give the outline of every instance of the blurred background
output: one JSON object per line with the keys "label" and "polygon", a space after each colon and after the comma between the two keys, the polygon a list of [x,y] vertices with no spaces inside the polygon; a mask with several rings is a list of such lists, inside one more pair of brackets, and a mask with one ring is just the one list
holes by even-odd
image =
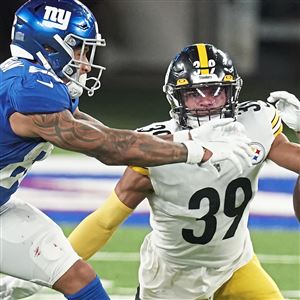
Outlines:
{"label": "blurred background", "polygon": [[[229,53],[241,76],[244,80],[244,85],[240,96],[241,100],[265,100],[272,90],[286,90],[300,97],[300,0],[80,0],[93,11],[97,18],[101,34],[106,40],[107,46],[99,51],[97,61],[107,68],[102,77],[102,88],[91,98],[83,96],[79,108],[112,127],[133,129],[160,120],[169,119],[169,105],[162,91],[165,73],[170,61],[185,46],[198,42],[211,43]],[[255,249],[264,267],[271,275],[277,283],[287,299],[300,299],[300,237],[299,232],[300,226],[294,215],[292,203],[292,194],[297,174],[267,164],[261,175],[258,192],[252,206],[249,224]],[[64,225],[63,229],[68,234],[73,226],[94,209],[106,198],[123,172],[124,167],[108,167],[100,164],[91,158],[58,152],[45,161],[37,164],[23,181],[19,195],[41,209],[58,223]],[[101,277],[107,279],[105,285],[114,299],[132,299],[137,285],[137,271],[139,262],[138,249],[145,235],[149,231],[148,222],[148,207],[145,200],[124,224],[129,226],[122,227],[103,250],[95,255],[91,262]],[[4,60],[10,56],[9,50],[11,27],[16,9],[23,4],[26,0],[7,0],[1,2],[0,19],[0,61]],[[48,289],[45,293],[31,298],[32,300],[61,299],[58,295],[52,295]],[[285,127],[285,132],[291,140],[296,141],[294,134]]]}
{"label": "blurred background", "polygon": [[[169,106],[162,92],[165,72],[170,61],[183,47],[196,42],[211,43],[229,53],[244,81],[244,85],[241,94],[241,100],[266,99],[270,91],[285,89],[300,96],[300,0],[82,0],[96,15],[101,33],[108,45],[99,52],[98,62],[107,68],[102,78],[102,88],[93,98],[83,97],[81,104],[81,109],[102,120],[106,125],[122,128],[135,128],[158,120],[167,119]],[[0,36],[1,42],[0,57],[3,62],[9,55],[10,32],[15,10],[26,1],[23,0],[2,1],[0,14],[1,18]]]}

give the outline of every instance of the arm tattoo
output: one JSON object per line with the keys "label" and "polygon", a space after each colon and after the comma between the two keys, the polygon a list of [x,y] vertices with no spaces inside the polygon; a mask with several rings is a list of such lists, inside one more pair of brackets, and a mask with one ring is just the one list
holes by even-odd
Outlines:
{"label": "arm tattoo", "polygon": [[94,131],[92,127],[80,122],[76,122],[72,117],[71,112],[66,111],[59,113],[50,114],[34,115],[34,123],[39,132],[40,136],[46,140],[60,147],[65,148],[69,146],[72,148],[74,141],[89,143],[93,142],[94,138],[89,131]]}
{"label": "arm tattoo", "polygon": [[74,118],[78,120],[85,121],[92,125],[97,127],[100,126],[100,127],[105,126],[103,123],[89,115],[85,113],[78,110],[76,110],[76,112],[74,114]]}
{"label": "arm tattoo", "polygon": [[135,132],[128,130],[121,130],[109,128],[92,118],[75,119],[68,110],[62,112],[50,114],[33,115],[32,117],[35,130],[39,136],[59,147],[69,150],[83,153],[96,158],[106,164],[115,165],[129,165],[152,166],[171,163],[181,162],[185,162],[187,153],[186,149],[183,145],[168,142],[154,136]]}

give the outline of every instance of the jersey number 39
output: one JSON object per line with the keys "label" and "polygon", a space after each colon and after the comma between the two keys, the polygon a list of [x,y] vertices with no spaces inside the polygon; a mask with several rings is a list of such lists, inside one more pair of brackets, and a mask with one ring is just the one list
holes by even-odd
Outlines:
{"label": "jersey number 39", "polygon": [[[182,233],[183,239],[188,242],[194,244],[201,244],[203,245],[208,243],[212,240],[217,228],[217,220],[216,215],[220,208],[220,197],[217,191],[211,187],[207,187],[194,193],[189,202],[189,209],[200,209],[201,201],[206,198],[209,202],[209,208],[208,213],[196,220],[206,222],[202,236],[197,236],[194,234],[194,230],[182,228]],[[223,240],[233,237],[236,231],[245,209],[252,197],[251,181],[247,178],[237,178],[229,183],[226,189],[224,207],[224,213],[227,217],[234,218],[232,223],[225,235],[224,234]],[[236,194],[238,189],[242,189],[244,196],[243,202],[236,208]]]}

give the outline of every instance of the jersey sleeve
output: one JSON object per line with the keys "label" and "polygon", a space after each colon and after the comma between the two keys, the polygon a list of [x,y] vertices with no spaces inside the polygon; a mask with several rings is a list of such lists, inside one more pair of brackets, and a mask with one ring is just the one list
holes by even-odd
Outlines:
{"label": "jersey sleeve", "polygon": [[279,134],[281,134],[283,130],[283,126],[280,115],[279,114],[278,110],[275,110],[275,109],[273,106],[274,110],[273,117],[271,123],[272,131],[275,139]]}
{"label": "jersey sleeve", "polygon": [[274,139],[283,131],[283,127],[280,115],[278,110],[273,106],[268,103],[261,101],[256,102],[260,105],[262,111],[261,118],[263,118],[263,115],[266,120],[266,130],[270,132],[272,135],[273,139]]}
{"label": "jersey sleeve", "polygon": [[[155,135],[160,136],[171,134],[175,131],[176,123],[172,120],[168,120],[170,121],[159,122],[153,123],[149,125],[136,129],[137,132]],[[149,176],[149,169],[144,167],[134,166],[130,166],[131,169],[136,172],[140,174],[145,176]]]}
{"label": "jersey sleeve", "polygon": [[239,110],[237,120],[241,122],[245,126],[247,134],[254,144],[260,144],[264,150],[265,156],[266,159],[268,153],[271,148],[273,142],[278,135],[282,133],[283,127],[279,113],[274,106],[262,101],[249,101],[243,103],[239,106]]}
{"label": "jersey sleeve", "polygon": [[29,73],[25,76],[16,78],[16,79],[12,85],[10,93],[10,98],[13,108],[18,112],[26,114],[37,113],[52,113],[62,111],[67,109],[73,111],[74,109],[73,105],[78,105],[78,101],[72,102],[72,100],[68,93],[66,86],[62,82],[56,81],[53,77],[46,74],[38,73],[29,74]]}

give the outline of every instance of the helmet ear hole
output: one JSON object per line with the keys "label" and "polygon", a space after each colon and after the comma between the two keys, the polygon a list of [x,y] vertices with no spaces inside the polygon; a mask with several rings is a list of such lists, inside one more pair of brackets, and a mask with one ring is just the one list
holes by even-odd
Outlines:
{"label": "helmet ear hole", "polygon": [[44,48],[46,52],[50,53],[48,54],[58,53],[58,51],[52,47],[48,45],[43,45]]}

